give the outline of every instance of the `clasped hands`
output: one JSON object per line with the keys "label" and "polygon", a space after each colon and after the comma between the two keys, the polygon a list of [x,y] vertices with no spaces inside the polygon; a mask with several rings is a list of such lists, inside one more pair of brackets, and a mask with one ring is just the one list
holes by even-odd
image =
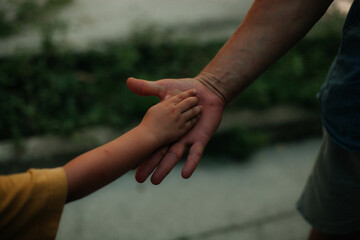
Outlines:
{"label": "clasped hands", "polygon": [[153,173],[151,177],[151,182],[156,185],[161,183],[162,181],[181,159],[187,149],[189,148],[187,159],[181,174],[183,178],[189,178],[196,168],[203,154],[205,147],[213,134],[221,122],[222,113],[225,105],[224,99],[206,84],[204,84],[204,80],[200,76],[195,78],[173,79],[164,79],[156,81],[149,81],[132,78],[127,79],[128,88],[134,93],[141,96],[158,96],[162,101],[167,96],[173,96],[183,91],[191,89],[196,89],[199,103],[203,109],[200,118],[195,126],[183,136],[175,142],[168,146],[165,146],[159,149],[151,156],[142,163],[137,170],[135,178],[139,182],[143,182]]}

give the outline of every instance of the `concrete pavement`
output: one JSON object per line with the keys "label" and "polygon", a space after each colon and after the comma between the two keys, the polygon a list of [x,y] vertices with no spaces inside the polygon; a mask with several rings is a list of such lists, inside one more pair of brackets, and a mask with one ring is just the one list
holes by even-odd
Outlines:
{"label": "concrete pavement", "polygon": [[228,240],[238,239],[247,240],[293,240],[306,238],[309,228],[296,211],[295,205],[311,169],[320,144],[319,138],[296,143],[277,145],[262,149],[252,156],[250,160],[244,163],[236,163],[223,159],[203,159],[197,170],[190,179],[184,180],[180,178],[181,165],[174,169],[161,185],[155,187],[148,181],[142,185],[135,182],[133,172],[129,173],[100,191],[86,198],[70,204],[66,206],[60,225],[58,240],[69,240],[73,239],[82,240],[100,239],[104,240],[117,239],[135,240],[152,239],[167,240],[200,239],[213,240],[217,239]]}

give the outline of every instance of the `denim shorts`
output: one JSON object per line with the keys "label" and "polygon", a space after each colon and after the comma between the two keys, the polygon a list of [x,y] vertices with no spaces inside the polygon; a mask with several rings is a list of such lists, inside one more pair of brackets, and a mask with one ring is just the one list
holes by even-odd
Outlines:
{"label": "denim shorts", "polygon": [[322,87],[319,97],[320,97],[323,124],[332,140],[345,149],[360,154],[360,0],[355,0],[352,5],[345,21],[343,29],[342,38],[339,51],[330,69],[327,79]]}
{"label": "denim shorts", "polygon": [[315,228],[326,233],[333,234],[345,234],[360,231],[360,155],[353,152],[347,151],[331,140],[325,129],[324,131],[323,141],[312,172],[309,177],[304,190],[297,204],[297,208],[304,218]]}

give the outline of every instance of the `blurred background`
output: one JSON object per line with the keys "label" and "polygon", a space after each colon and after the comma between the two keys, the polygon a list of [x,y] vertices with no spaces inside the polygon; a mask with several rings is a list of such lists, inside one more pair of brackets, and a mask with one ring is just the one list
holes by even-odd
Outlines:
{"label": "blurred background", "polygon": [[[206,65],[240,24],[252,2],[248,0],[191,0],[176,1],[156,0],[152,1],[140,0],[1,0],[0,8],[0,174],[6,174],[24,171],[31,167],[53,167],[62,165],[81,153],[113,139],[139,122],[147,109],[158,101],[155,97],[137,97],[126,88],[126,79],[131,76],[150,80],[196,76]],[[57,239],[173,239],[304,239],[309,228],[295,210],[295,204],[309,173],[321,141],[321,124],[318,101],[316,97],[340,42],[343,21],[351,3],[347,0],[340,0],[333,3],[326,14],[308,35],[227,107],[220,127],[208,146],[200,166],[191,179],[184,181],[179,177],[183,161],[160,186],[152,186],[150,182],[137,185],[131,172],[114,183],[89,197],[66,206]]]}

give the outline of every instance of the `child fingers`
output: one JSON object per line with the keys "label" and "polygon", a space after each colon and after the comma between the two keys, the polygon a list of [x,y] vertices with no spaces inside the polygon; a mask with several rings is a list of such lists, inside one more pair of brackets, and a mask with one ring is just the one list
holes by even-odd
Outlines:
{"label": "child fingers", "polygon": [[193,107],[184,112],[183,112],[182,116],[185,121],[187,121],[191,120],[197,116],[202,112],[202,106],[198,106],[200,105]]}
{"label": "child fingers", "polygon": [[191,97],[191,96],[195,96],[197,94],[197,90],[195,89],[192,89],[185,91],[178,94],[174,96],[169,99],[170,102],[175,104],[176,105],[181,102],[185,99]]}
{"label": "child fingers", "polygon": [[198,104],[198,98],[193,96],[191,97],[189,97],[185,99],[178,104],[177,103],[176,107],[181,113],[183,113],[189,110],[194,107]]}
{"label": "child fingers", "polygon": [[191,119],[185,123],[185,129],[190,129],[197,123],[200,118],[200,115],[197,115],[197,116]]}

